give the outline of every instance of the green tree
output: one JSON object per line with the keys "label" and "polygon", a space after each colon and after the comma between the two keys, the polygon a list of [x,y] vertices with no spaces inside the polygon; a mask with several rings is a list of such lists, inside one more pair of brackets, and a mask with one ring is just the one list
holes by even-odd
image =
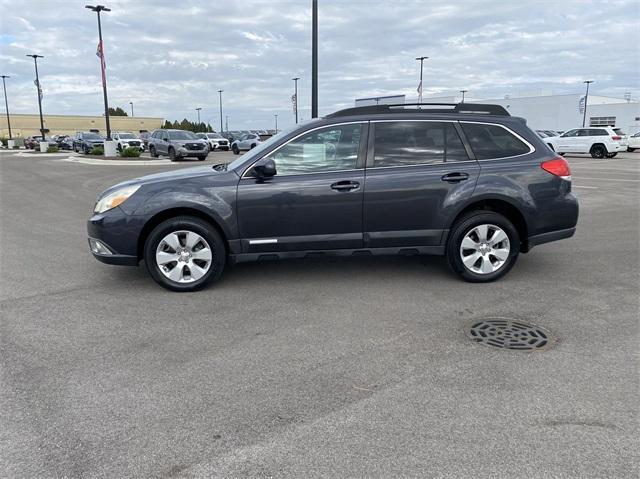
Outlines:
{"label": "green tree", "polygon": [[164,129],[169,129],[173,128],[173,126],[171,122],[167,120],[165,120],[165,122],[162,127]]}
{"label": "green tree", "polygon": [[128,116],[128,114],[120,107],[112,108],[114,107],[109,107],[108,109],[109,115],[114,116]]}

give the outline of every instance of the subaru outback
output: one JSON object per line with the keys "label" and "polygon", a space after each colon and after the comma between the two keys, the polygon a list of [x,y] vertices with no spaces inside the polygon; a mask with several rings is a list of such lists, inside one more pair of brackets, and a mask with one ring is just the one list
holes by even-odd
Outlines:
{"label": "subaru outback", "polygon": [[193,133],[189,131],[173,129],[159,129],[154,131],[148,140],[149,153],[154,159],[161,155],[167,155],[172,162],[187,157],[195,157],[201,161],[205,160],[209,151],[207,142],[199,138]]}
{"label": "subaru outback", "polygon": [[538,245],[573,236],[578,218],[578,203],[571,190],[571,175],[567,161],[550,150],[541,138],[526,126],[525,120],[511,116],[501,105],[462,104],[381,105],[351,108],[334,113],[276,135],[229,164],[191,168],[146,176],[117,184],[99,195],[88,225],[89,246],[95,258],[107,264],[136,265],[143,260],[153,280],[173,291],[192,291],[220,278],[227,263],[315,256],[400,255],[445,255],[452,271],[468,282],[488,282],[503,277],[514,265],[519,255]]}

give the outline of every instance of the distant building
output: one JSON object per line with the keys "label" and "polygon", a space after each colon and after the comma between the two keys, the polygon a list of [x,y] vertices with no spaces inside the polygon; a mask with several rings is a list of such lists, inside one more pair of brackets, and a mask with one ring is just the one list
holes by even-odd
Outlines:
{"label": "distant building", "polygon": [[[95,131],[102,135],[106,135],[105,117],[100,116],[54,115],[43,115],[45,129],[50,130],[45,134],[49,136],[63,134],[72,135],[79,131]],[[161,127],[164,122],[164,118],[149,117],[109,116],[111,131],[129,131],[135,133],[154,130]],[[12,134],[15,137],[24,137],[40,135],[40,120],[38,114],[11,114],[10,118]],[[8,137],[7,119],[5,115],[0,115],[0,136]]]}

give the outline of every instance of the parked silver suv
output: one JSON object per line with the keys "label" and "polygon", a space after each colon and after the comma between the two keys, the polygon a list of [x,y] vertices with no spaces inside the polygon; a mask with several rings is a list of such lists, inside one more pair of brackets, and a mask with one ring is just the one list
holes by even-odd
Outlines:
{"label": "parked silver suv", "polygon": [[159,129],[154,131],[148,141],[150,155],[155,158],[161,155],[168,155],[172,162],[187,157],[196,157],[201,161],[205,160],[209,151],[207,142],[199,138],[192,132],[183,130],[167,129]]}

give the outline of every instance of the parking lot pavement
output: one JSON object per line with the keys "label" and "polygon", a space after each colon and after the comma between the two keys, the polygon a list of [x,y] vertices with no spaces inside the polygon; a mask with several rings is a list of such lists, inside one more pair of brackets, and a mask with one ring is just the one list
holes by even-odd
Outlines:
{"label": "parking lot pavement", "polygon": [[[116,181],[200,162],[161,166],[86,165],[45,158],[19,158],[10,153],[0,153],[1,257],[0,390],[0,469],[6,477],[392,477],[638,477],[638,363],[640,154],[624,154],[609,160],[569,157],[582,212],[575,238],[538,247],[522,257],[510,275],[493,284],[466,284],[449,273],[442,258],[363,258],[242,264],[230,269],[219,284],[194,294],[173,294],[157,287],[142,268],[109,267],[94,260],[88,250],[84,229],[97,193]],[[489,316],[521,318],[545,327],[558,335],[559,342],[546,352],[527,353],[493,349],[473,343],[464,333],[472,320]]]}

